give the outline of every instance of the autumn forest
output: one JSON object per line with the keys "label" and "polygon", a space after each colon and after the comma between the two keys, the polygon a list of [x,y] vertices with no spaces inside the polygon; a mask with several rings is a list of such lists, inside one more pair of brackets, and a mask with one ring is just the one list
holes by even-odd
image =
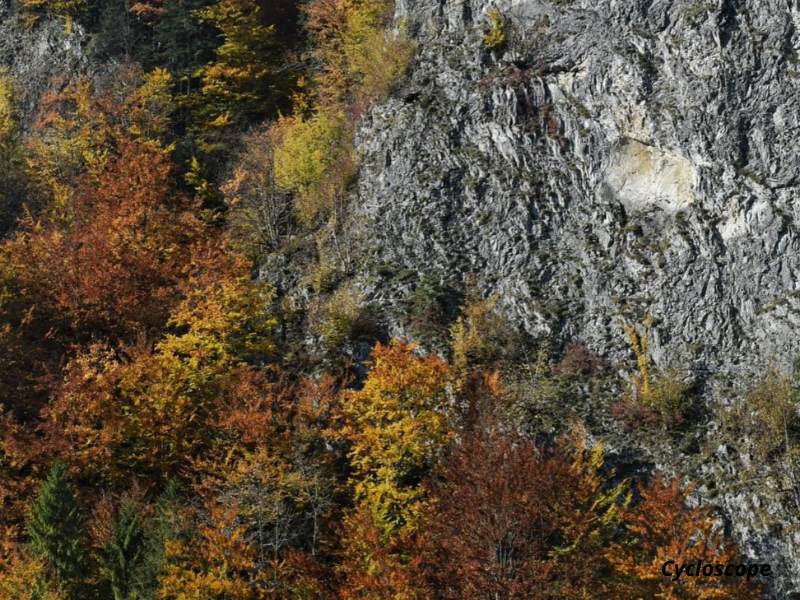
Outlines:
{"label": "autumn forest", "polygon": [[[50,20],[92,32],[96,52],[109,59],[95,72],[53,80],[25,118],[21,81],[0,68],[0,598],[9,600],[506,599],[661,598],[758,598],[759,587],[743,578],[664,578],[664,560],[738,561],[740,552],[715,513],[690,501],[693,482],[655,472],[622,472],[577,415],[548,429],[524,404],[534,397],[568,405],[575,390],[591,391],[606,366],[579,342],[562,349],[536,348],[514,333],[466,276],[454,303],[424,280],[408,302],[409,337],[388,336],[376,311],[347,285],[347,222],[360,160],[354,142],[360,120],[395,89],[414,59],[415,47],[386,0],[21,0],[15,7],[30,29]],[[646,327],[628,326],[631,345],[640,358],[633,397],[621,387],[614,409],[621,429],[643,423],[667,429],[684,415],[668,382],[648,371]],[[266,255],[301,256],[303,303],[262,274],[259,266]]]}

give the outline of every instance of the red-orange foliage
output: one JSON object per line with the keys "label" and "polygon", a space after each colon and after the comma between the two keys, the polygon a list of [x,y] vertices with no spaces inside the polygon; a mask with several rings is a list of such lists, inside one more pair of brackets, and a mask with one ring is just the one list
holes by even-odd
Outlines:
{"label": "red-orange foliage", "polygon": [[[145,341],[132,345],[91,344],[66,364],[62,382],[55,386],[50,402],[41,412],[42,422],[39,428],[55,449],[63,449],[64,458],[80,465],[85,477],[94,476],[108,482],[122,483],[134,472],[149,477],[156,483],[181,472],[204,451],[218,450],[213,455],[231,456],[237,446],[244,450],[239,438],[247,436],[249,444],[267,438],[276,427],[271,416],[259,413],[271,405],[275,390],[259,372],[247,365],[247,359],[268,359],[274,348],[271,332],[275,322],[269,315],[270,288],[249,281],[249,271],[235,258],[207,248],[196,258],[188,257],[182,274],[187,278],[175,286],[174,294],[180,299],[169,314],[167,331],[156,344]],[[227,414],[234,420],[226,423],[221,416]],[[258,417],[245,424],[244,417]],[[208,264],[222,268],[217,273]]]}
{"label": "red-orange foliage", "polygon": [[608,565],[602,559],[602,545],[616,519],[622,488],[606,491],[604,480],[598,475],[599,455],[596,451],[587,462],[580,451],[570,460],[563,447],[553,453],[544,452],[530,442],[497,433],[470,435],[459,444],[439,483],[434,486],[436,500],[426,535],[426,566],[439,596],[444,599],[557,599],[599,597],[608,591]]}
{"label": "red-orange foliage", "polygon": [[149,334],[163,327],[170,309],[178,298],[178,287],[190,258],[192,245],[211,233],[193,209],[197,208],[171,189],[171,165],[163,152],[135,142],[122,142],[118,158],[112,159],[96,183],[84,177],[78,188],[71,217],[67,223],[52,220],[40,221],[28,215],[22,222],[19,232],[2,247],[2,255],[12,266],[18,300],[67,335],[67,340],[80,340],[89,334],[131,340],[142,334]]}
{"label": "red-orange foliage", "polygon": [[[52,449],[47,443],[17,420],[13,415],[0,412],[0,542],[3,538],[3,530],[19,525],[25,517],[27,504],[36,488],[36,480],[47,468],[46,463],[50,458]],[[0,404],[0,411],[4,408]]]}
{"label": "red-orange foliage", "polygon": [[480,432],[463,439],[434,489],[436,499],[425,538],[425,565],[439,598],[490,600],[497,598],[575,599],[592,598],[745,599],[760,597],[758,587],[741,578],[683,577],[678,584],[661,575],[664,561],[719,563],[734,562],[738,555],[736,545],[726,538],[707,509],[688,509],[678,480],[666,485],[659,477],[640,490],[641,498],[633,505],[600,475],[599,453],[572,452],[564,441],[549,454],[530,443],[505,434]]}
{"label": "red-orange foliage", "polygon": [[[128,472],[120,473],[118,449],[124,447],[126,430],[124,414],[125,407],[118,399],[116,393],[125,369],[125,358],[104,344],[97,343],[92,345],[65,366],[64,381],[54,392],[50,402],[43,408],[38,429],[44,436],[53,454],[59,456],[77,466],[86,480],[99,479],[107,481],[116,479],[128,482],[132,474]],[[132,350],[137,353],[147,352],[142,346]]]}
{"label": "red-orange foliage", "polygon": [[270,381],[265,371],[242,366],[234,375],[221,396],[210,424],[218,438],[217,453],[210,459],[216,461],[216,465],[208,465],[218,469],[224,463],[229,464],[247,454],[256,452],[260,448],[268,447],[276,453],[310,452],[324,444],[323,434],[330,425],[337,396],[336,381],[333,377],[324,376],[318,380],[304,379],[294,384],[288,377],[277,372],[277,381]]}
{"label": "red-orange foliage", "polygon": [[738,558],[738,549],[732,541],[726,538],[719,524],[707,508],[686,508],[679,478],[667,483],[658,475],[651,483],[640,488],[641,502],[622,511],[623,522],[632,539],[627,537],[627,543],[614,544],[608,553],[609,560],[620,577],[615,584],[618,597],[643,598],[662,598],[670,600],[732,599],[740,600],[761,598],[759,587],[740,577],[681,577],[677,583],[662,575],[662,565],[669,559],[679,564],[701,560],[705,563],[732,563]]}
{"label": "red-orange foliage", "polygon": [[[222,473],[236,457],[261,444],[280,444],[278,421],[283,417],[271,408],[280,409],[281,395],[253,368],[243,365],[212,373],[212,377],[192,379],[194,374],[145,346],[132,347],[124,356],[96,343],[66,366],[64,381],[42,413],[43,420],[39,427],[52,451],[79,467],[84,478],[125,486],[134,475],[143,476],[149,485],[158,484],[191,468],[198,477],[204,472]],[[202,364],[197,373],[204,371]]]}
{"label": "red-orange foliage", "polygon": [[253,450],[259,445],[272,440],[278,428],[283,426],[292,401],[290,387],[282,381],[276,384],[269,382],[262,371],[246,367],[240,367],[228,387],[226,396],[220,399],[218,414],[213,423],[214,428],[227,434],[232,442],[240,446],[242,450]]}
{"label": "red-orange foliage", "polygon": [[433,598],[432,590],[424,575],[420,538],[417,534],[405,532],[387,542],[366,506],[362,506],[346,519],[343,529],[343,548],[339,572],[343,580],[338,596],[343,600],[421,600]]}

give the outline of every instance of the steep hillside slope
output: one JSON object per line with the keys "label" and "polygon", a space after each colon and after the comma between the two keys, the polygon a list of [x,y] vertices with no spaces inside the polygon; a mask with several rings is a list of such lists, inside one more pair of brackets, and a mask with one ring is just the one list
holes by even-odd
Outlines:
{"label": "steep hillside slope", "polygon": [[56,77],[65,80],[70,76],[85,70],[91,65],[83,48],[88,40],[79,24],[73,24],[68,31],[62,20],[43,20],[34,27],[27,27],[18,13],[13,11],[10,0],[0,0],[0,65],[8,65],[17,82],[22,84],[22,107],[25,117],[30,118],[35,110],[36,102],[41,92],[50,87]]}
{"label": "steep hillside slope", "polygon": [[496,5],[506,20],[508,43],[501,51],[483,50],[482,39],[491,3],[411,1],[398,9],[421,46],[418,61],[403,94],[375,112],[361,134],[365,163],[360,180],[359,203],[371,234],[367,247],[376,260],[416,270],[421,266],[443,273],[475,272],[482,289],[499,292],[506,311],[535,335],[582,339],[598,352],[618,354],[625,346],[619,319],[640,320],[646,312],[655,318],[653,351],[657,362],[714,370],[753,366],[771,358],[791,363],[800,348],[798,311],[797,158],[798,103],[797,26],[800,12],[784,2],[763,2],[756,8],[725,1],[718,7],[697,2],[541,2],[529,0]]}
{"label": "steep hillside slope", "polygon": [[[770,364],[788,366],[800,355],[800,279],[797,133],[800,115],[798,55],[800,10],[796,2],[595,1],[518,1],[510,2],[409,0],[398,5],[398,17],[418,44],[418,56],[402,92],[370,114],[360,132],[359,147],[363,155],[355,220],[365,257],[360,286],[390,313],[396,314],[423,275],[455,282],[471,272],[484,294],[497,294],[502,311],[534,337],[564,343],[578,339],[616,365],[631,360],[622,325],[653,316],[652,355],[658,366],[678,368],[690,378],[709,382],[706,393],[724,404],[728,397],[716,385],[727,376],[742,378]],[[752,556],[771,560],[787,576],[777,584],[779,598],[800,587],[796,550],[800,542],[793,504],[782,496],[786,483],[740,446],[738,453],[721,443],[714,415],[699,430],[700,444],[711,449],[689,458],[669,447],[645,452],[656,462],[705,482],[697,497],[725,506],[734,529]],[[506,45],[493,51],[485,48],[484,37],[494,8],[502,15]],[[398,334],[407,326],[400,317],[391,325]]]}
{"label": "steep hillside slope", "polygon": [[[285,408],[294,420],[294,400],[332,408],[308,421],[320,464],[334,465],[343,481],[354,482],[347,449],[362,425],[329,440],[343,401],[354,415],[386,395],[374,382],[374,398],[358,389],[369,376],[375,342],[397,337],[423,346],[378,346],[392,361],[454,373],[411,395],[423,406],[436,400],[434,414],[473,418],[459,403],[495,401],[507,427],[529,437],[524,448],[551,441],[577,415],[581,442],[603,440],[613,483],[630,474],[643,481],[657,471],[691,480],[691,503],[722,510],[725,532],[732,534],[749,560],[770,563],[777,577],[767,582],[770,598],[800,598],[800,378],[761,386],[765,416],[749,405],[748,388],[772,366],[788,373],[800,355],[800,143],[800,0],[397,0],[395,45],[385,43],[386,14],[365,2],[374,32],[359,32],[359,20],[343,10],[337,18],[355,29],[357,76],[323,68],[312,38],[266,58],[263,44],[236,38],[263,95],[233,94],[247,105],[229,129],[230,104],[203,108],[201,67],[235,80],[241,65],[216,61],[225,34],[209,30],[188,2],[175,31],[164,25],[165,47],[155,38],[161,3],[134,17],[124,2],[113,6],[137,27],[130,56],[102,50],[96,39],[115,33],[113,20],[97,35],[100,1],[82,21],[44,16],[27,26],[11,0],[0,0],[0,61],[20,93],[19,171],[37,179],[26,146],[42,93],[83,72],[92,80],[138,56],[143,76],[167,56],[173,72],[142,106],[156,133],[141,148],[163,148],[164,180],[150,184],[161,194],[194,195],[198,203],[167,218],[168,232],[188,239],[144,256],[160,268],[167,254],[179,265],[194,250],[190,217],[215,215],[198,229],[212,256],[200,277],[163,284],[190,299],[155,320],[143,315],[152,348],[130,357],[131,339],[80,320],[53,358],[44,412],[18,418],[33,433],[11,447],[36,449],[6,481],[24,481],[22,508],[53,457],[34,443],[45,433],[105,496],[104,476],[125,481],[137,468],[165,483],[172,463],[161,456],[164,443],[125,403],[137,406],[182,389],[159,359],[182,368],[184,336],[195,318],[202,343],[229,344],[210,376],[195,364],[185,368],[187,412],[163,417],[175,441],[177,466],[203,455],[206,440],[277,439],[267,427],[264,403],[283,369],[298,379]],[[44,316],[46,334],[7,340],[0,320],[0,349],[33,346],[52,337],[48,318],[61,323],[74,297],[80,318],[85,294],[113,324],[116,279],[133,299],[126,304],[139,319],[140,293],[159,307],[161,285],[144,283],[127,245],[115,253],[103,245],[125,222],[112,211],[136,200],[163,205],[134,172],[127,180],[113,169],[162,164],[148,153],[127,155],[141,132],[107,96],[96,118],[114,122],[127,141],[101,149],[109,210],[97,211],[91,193],[81,206],[93,237],[65,236],[78,249],[94,244],[89,261],[59,270],[60,246],[34,263],[31,287],[8,267],[1,301],[26,293],[19,331],[65,272],[100,274]],[[637,353],[679,381],[680,418],[631,424],[641,413],[617,414],[641,400],[631,343],[631,332],[650,322],[649,351]],[[494,300],[510,350],[497,360],[458,361],[453,324],[473,300],[494,318]],[[115,459],[108,473],[92,474],[99,464],[76,431],[110,431],[95,451],[126,456],[133,445],[119,425],[129,418],[152,463]],[[114,383],[71,400],[69,385],[90,380],[89,369],[141,376],[141,388]],[[225,230],[236,245],[238,224],[251,235],[266,224],[273,229],[246,261],[215,236]],[[419,470],[430,470],[461,441],[456,428],[439,447],[423,438]],[[263,73],[307,72],[267,111],[264,107],[275,91]],[[324,103],[314,106],[314,80],[327,77],[338,98],[325,122]],[[364,55],[387,46],[403,56],[378,75]],[[290,462],[272,465],[247,501],[262,502],[274,476],[284,477]],[[296,162],[298,185],[281,184],[275,165],[280,150]],[[341,80],[386,79],[357,103]],[[80,200],[93,190],[92,170],[82,164],[70,184]],[[52,420],[49,405],[62,401],[72,419],[72,441]],[[419,407],[401,404],[391,417],[413,432]],[[563,377],[563,350],[574,342],[584,363]],[[334,566],[342,517],[355,503],[330,516]],[[208,41],[172,62],[171,51],[206,33]],[[5,234],[16,264],[25,266],[32,253]],[[251,297],[252,260],[259,263],[264,296]],[[303,188],[318,210],[306,219],[296,214]],[[199,303],[214,285],[243,295]],[[67,218],[50,225],[57,243],[73,224]],[[242,459],[234,472],[244,480],[259,467]],[[414,42],[414,58],[405,73],[406,35]],[[110,255],[129,270],[102,271]],[[769,404],[774,390],[787,390],[784,405]],[[381,446],[368,436],[359,441],[368,454]],[[249,203],[244,211],[234,190],[241,184]],[[423,476],[413,473],[415,492],[423,493]],[[792,411],[797,428],[790,434],[785,417]],[[269,342],[255,349],[238,337]],[[315,514],[310,554],[318,543]],[[186,543],[187,564],[198,549]],[[351,157],[350,126],[358,129]],[[290,95],[299,106],[287,117]],[[317,18],[334,4],[320,2]],[[406,75],[394,87],[394,68]],[[249,403],[238,417],[236,400]],[[209,412],[196,421],[194,406]]]}

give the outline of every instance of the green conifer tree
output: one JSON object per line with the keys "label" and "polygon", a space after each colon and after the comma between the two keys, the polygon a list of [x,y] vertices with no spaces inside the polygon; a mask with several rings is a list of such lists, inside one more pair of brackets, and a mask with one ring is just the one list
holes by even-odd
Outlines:
{"label": "green conifer tree", "polygon": [[200,20],[199,13],[213,4],[213,0],[174,0],[163,5],[163,12],[153,25],[151,50],[146,62],[149,68],[163,67],[170,71],[177,85],[179,96],[193,93],[199,85],[198,78],[198,70],[214,58],[214,49],[219,42],[216,35],[217,31],[210,25]]}
{"label": "green conifer tree", "polygon": [[180,536],[182,527],[178,486],[172,479],[156,502],[155,513],[145,524],[145,534],[141,556],[139,564],[133,573],[131,584],[131,598],[139,600],[149,600],[155,597],[159,578],[167,560],[165,546],[167,542]]}
{"label": "green conifer tree", "polygon": [[114,600],[127,600],[131,598],[136,574],[142,565],[145,551],[145,534],[142,519],[138,512],[134,503],[128,499],[123,502],[111,526],[111,535],[98,557],[99,571],[101,579],[110,592]]}
{"label": "green conifer tree", "polygon": [[51,469],[47,477],[40,487],[39,494],[31,508],[27,527],[32,553],[45,561],[59,585],[63,588],[69,598],[77,600],[82,598],[84,576],[87,563],[83,540],[83,523],[74,493],[73,485],[64,463],[56,463]]}

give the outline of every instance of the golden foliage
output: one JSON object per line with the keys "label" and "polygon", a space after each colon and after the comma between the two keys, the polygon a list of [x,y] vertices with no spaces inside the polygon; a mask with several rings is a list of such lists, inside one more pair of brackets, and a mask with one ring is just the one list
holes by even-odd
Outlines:
{"label": "golden foliage", "polygon": [[23,8],[30,16],[28,23],[31,24],[35,23],[37,17],[34,15],[45,14],[57,16],[64,18],[67,31],[71,30],[73,18],[85,13],[91,7],[91,0],[21,0],[20,4]]}
{"label": "golden foliage", "polygon": [[199,19],[219,30],[222,43],[215,49],[215,60],[200,68],[198,73],[202,82],[198,96],[190,99],[196,114],[195,118],[200,134],[198,140],[200,149],[206,154],[211,154],[225,147],[220,135],[231,123],[263,114],[275,106],[276,100],[287,93],[292,84],[287,71],[279,69],[277,62],[280,56],[279,48],[275,42],[275,26],[263,24],[261,6],[254,0],[218,0],[217,2],[196,12]]}
{"label": "golden foliage", "polygon": [[798,416],[798,405],[792,385],[792,380],[771,367],[765,375],[750,391],[746,399],[746,407],[753,412],[745,421],[750,424],[749,428],[756,441],[756,450],[763,460],[779,449],[788,451],[795,445],[800,424],[800,416]]}
{"label": "golden foliage", "polygon": [[172,540],[167,543],[166,553],[167,565],[159,581],[157,596],[160,600],[207,600],[224,598],[228,600],[259,600],[268,598],[260,572],[256,568],[254,547],[245,540],[246,529],[237,523],[237,516],[234,510],[211,504],[208,508],[208,522],[196,524],[196,534],[186,541]]}
{"label": "golden foliage", "polygon": [[650,387],[651,383],[650,370],[649,332],[652,322],[652,317],[647,315],[642,324],[642,333],[638,332],[634,325],[627,323],[623,323],[623,329],[636,359],[639,372],[637,378],[632,382],[640,395],[646,399],[650,397]]}
{"label": "golden foliage", "polygon": [[643,321],[641,334],[633,325],[626,323],[622,326],[637,361],[638,373],[631,380],[632,393],[613,408],[618,417],[632,425],[650,424],[660,423],[666,426],[672,426],[681,424],[690,405],[689,386],[680,370],[672,368],[654,372],[651,366],[649,339],[652,318],[649,314]]}
{"label": "golden foliage", "polygon": [[386,1],[356,0],[316,0],[307,6],[308,26],[315,36],[315,55],[322,67],[316,78],[321,106],[349,106],[358,114],[370,104],[383,98],[404,72],[414,49],[401,30],[397,33],[390,31],[391,5]]}
{"label": "golden foliage", "polygon": [[68,596],[49,581],[45,565],[40,561],[22,553],[17,553],[6,561],[0,560],[0,598],[11,600],[67,600]]}
{"label": "golden foliage", "polygon": [[235,243],[248,256],[258,257],[275,248],[286,234],[292,230],[291,202],[288,194],[280,188],[275,180],[274,159],[276,139],[275,128],[261,127],[244,137],[244,149],[234,167],[232,175],[221,187],[229,210],[227,222]]}
{"label": "golden foliage", "polygon": [[444,361],[434,356],[424,358],[414,355],[414,346],[395,341],[388,346],[377,344],[373,350],[371,370],[361,390],[345,392],[342,398],[344,425],[339,434],[351,443],[349,455],[356,501],[368,507],[377,526],[384,536],[417,527],[425,496],[421,481],[451,437],[452,431],[448,413],[448,386],[450,382],[450,369]]}
{"label": "golden foliage", "polygon": [[487,367],[500,358],[505,351],[514,343],[513,334],[506,321],[496,310],[498,297],[494,295],[484,299],[477,292],[474,279],[470,277],[467,283],[467,293],[460,315],[450,329],[451,344],[453,355],[453,364],[456,369],[462,371],[477,367]]}
{"label": "golden foliage", "polygon": [[275,151],[274,164],[275,181],[284,190],[293,192],[295,211],[301,222],[311,226],[335,211],[337,203],[342,202],[346,188],[355,172],[355,163],[350,138],[352,133],[343,115],[337,111],[319,108],[312,116],[306,119],[298,116],[286,119],[278,125],[282,141]]}
{"label": "golden foliage", "polygon": [[368,105],[384,97],[402,74],[411,57],[412,49],[402,33],[396,35],[390,31],[390,12],[388,3],[367,0],[315,0],[306,7],[307,27],[312,31],[316,41],[314,55],[320,67],[314,79],[314,108],[310,109],[309,96],[301,90],[295,96],[295,115],[280,122],[277,127],[281,141],[275,151],[275,179],[279,186],[293,193],[296,212],[301,222],[311,226],[328,217],[339,218],[346,189],[357,168],[352,142],[355,121]]}
{"label": "golden foliage", "polygon": [[73,190],[76,179],[85,173],[94,178],[106,168],[120,141],[135,141],[143,145],[169,153],[171,148],[166,139],[169,133],[170,117],[175,108],[171,93],[172,77],[162,68],[145,75],[138,66],[123,66],[117,68],[110,81],[101,82],[98,86],[85,77],[68,83],[60,92],[48,92],[43,96],[33,134],[27,141],[27,168],[38,194],[51,201],[50,211],[68,217],[70,213]]}
{"label": "golden foliage", "polygon": [[338,289],[329,297],[320,301],[311,307],[310,315],[311,329],[321,337],[326,349],[330,351],[341,349],[346,342],[354,340],[360,333],[368,329],[370,325],[362,299],[352,290],[343,287]]}
{"label": "golden foliage", "polygon": [[485,33],[483,40],[483,46],[488,50],[497,50],[501,48],[505,45],[507,40],[505,30],[506,26],[504,17],[497,8],[493,8],[488,11],[487,15],[489,22],[489,26]]}
{"label": "golden foliage", "polygon": [[16,93],[9,69],[6,67],[0,67],[0,152],[4,149],[5,145],[16,135],[18,125],[17,120]]}
{"label": "golden foliage", "polygon": [[22,134],[19,121],[18,104],[19,100],[18,87],[8,68],[0,66],[0,231],[4,231],[13,221],[17,216],[17,211],[25,196],[27,181],[22,144]]}

